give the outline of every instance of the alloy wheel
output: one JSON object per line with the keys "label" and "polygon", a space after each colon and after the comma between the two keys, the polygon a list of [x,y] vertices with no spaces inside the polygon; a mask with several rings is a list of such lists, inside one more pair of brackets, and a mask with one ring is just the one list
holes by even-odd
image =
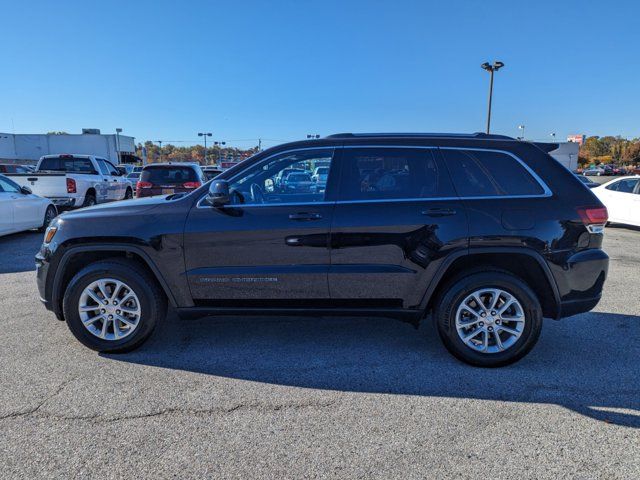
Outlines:
{"label": "alloy wheel", "polygon": [[141,314],[140,302],[136,294],[130,286],[123,282],[112,278],[106,278],[94,281],[83,290],[78,303],[78,311],[83,325],[91,334],[103,340],[114,341],[126,338],[134,332],[140,322]]}
{"label": "alloy wheel", "polygon": [[488,354],[503,352],[513,346],[522,335],[525,325],[525,315],[521,304],[513,295],[501,289],[493,288],[485,288],[476,290],[464,298],[457,308],[455,324],[458,335],[465,345],[478,352]]}

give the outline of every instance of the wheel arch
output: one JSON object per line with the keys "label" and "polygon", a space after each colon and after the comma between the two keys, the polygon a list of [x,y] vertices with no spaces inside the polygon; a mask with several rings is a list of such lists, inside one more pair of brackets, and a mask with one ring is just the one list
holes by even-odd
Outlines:
{"label": "wheel arch", "polygon": [[165,294],[170,304],[175,307],[177,304],[174,296],[156,265],[142,249],[129,245],[107,244],[91,244],[72,247],[63,254],[57,266],[55,275],[53,279],[51,295],[53,310],[59,320],[63,320],[62,305],[64,294],[64,288],[78,271],[88,264],[97,261],[112,258],[125,258],[136,262],[150,273]]}
{"label": "wheel arch", "polygon": [[432,311],[435,303],[447,285],[464,275],[490,269],[498,269],[514,275],[524,280],[536,294],[540,302],[545,317],[556,319],[560,318],[560,297],[557,285],[548,265],[542,256],[536,251],[520,247],[507,248],[503,247],[489,248],[472,248],[467,251],[453,254],[444,261],[428,288],[421,305],[425,312]]}

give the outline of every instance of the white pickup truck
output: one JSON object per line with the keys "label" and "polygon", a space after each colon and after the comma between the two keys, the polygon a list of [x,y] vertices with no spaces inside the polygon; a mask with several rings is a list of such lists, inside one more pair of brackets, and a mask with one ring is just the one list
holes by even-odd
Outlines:
{"label": "white pickup truck", "polygon": [[65,154],[61,155],[48,155],[41,157],[34,173],[8,174],[19,185],[28,187],[37,195],[48,198],[59,208],[73,208],[84,207],[111,201],[132,198],[134,189],[132,183],[123,176],[113,164],[106,159],[89,155]]}

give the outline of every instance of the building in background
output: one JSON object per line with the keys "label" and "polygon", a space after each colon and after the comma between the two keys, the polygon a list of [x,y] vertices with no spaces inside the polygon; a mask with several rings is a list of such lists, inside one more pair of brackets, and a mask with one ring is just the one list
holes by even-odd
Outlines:
{"label": "building in background", "polygon": [[580,146],[582,146],[586,138],[586,135],[578,134],[567,135],[567,142],[577,143]]}
{"label": "building in background", "polygon": [[38,161],[41,156],[52,154],[71,154],[94,155],[108,159],[113,163],[141,163],[141,159],[135,156],[135,138],[120,134],[101,134],[99,130],[93,129],[83,129],[83,132],[90,132],[79,134],[14,134],[0,133],[0,162],[7,163],[33,164]]}

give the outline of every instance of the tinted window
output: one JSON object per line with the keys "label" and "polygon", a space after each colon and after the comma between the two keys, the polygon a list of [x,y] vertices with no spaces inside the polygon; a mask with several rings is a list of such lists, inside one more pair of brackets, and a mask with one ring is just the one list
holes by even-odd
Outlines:
{"label": "tinted window", "polygon": [[41,161],[39,168],[42,171],[60,171],[78,173],[91,173],[93,170],[92,164],[88,158],[68,157],[57,158],[46,158]]}
{"label": "tinted window", "polygon": [[20,188],[18,184],[17,184],[11,180],[3,176],[0,176],[0,192],[13,193],[19,192]]}
{"label": "tinted window", "polygon": [[520,195],[534,195],[543,194],[544,190],[528,171],[514,158],[504,153],[487,151],[457,150],[443,150],[442,151],[458,194],[464,197],[485,196]]}
{"label": "tinted window", "polygon": [[176,166],[171,166],[148,166],[143,169],[140,177],[140,181],[147,182],[154,184],[179,184],[187,182],[193,182],[200,181],[194,169],[190,167]]}
{"label": "tinted window", "polygon": [[231,183],[230,188],[233,204],[289,203],[311,203],[325,200],[326,182],[312,181],[311,175],[319,165],[327,166],[331,162],[333,155],[333,149],[320,149],[289,152],[278,155],[252,166]]}
{"label": "tinted window", "polygon": [[105,160],[105,164],[107,168],[110,175],[115,176],[119,176],[120,174],[119,170],[112,164],[108,161]]}
{"label": "tinted window", "polygon": [[614,183],[606,187],[607,189],[625,193],[633,193],[635,188],[638,183],[638,179],[625,179]]}
{"label": "tinted window", "polygon": [[343,170],[340,188],[340,199],[345,200],[404,199],[413,198],[429,198],[441,196],[452,196],[454,193],[446,174],[439,169],[431,149],[401,148],[344,148],[343,153]]}

